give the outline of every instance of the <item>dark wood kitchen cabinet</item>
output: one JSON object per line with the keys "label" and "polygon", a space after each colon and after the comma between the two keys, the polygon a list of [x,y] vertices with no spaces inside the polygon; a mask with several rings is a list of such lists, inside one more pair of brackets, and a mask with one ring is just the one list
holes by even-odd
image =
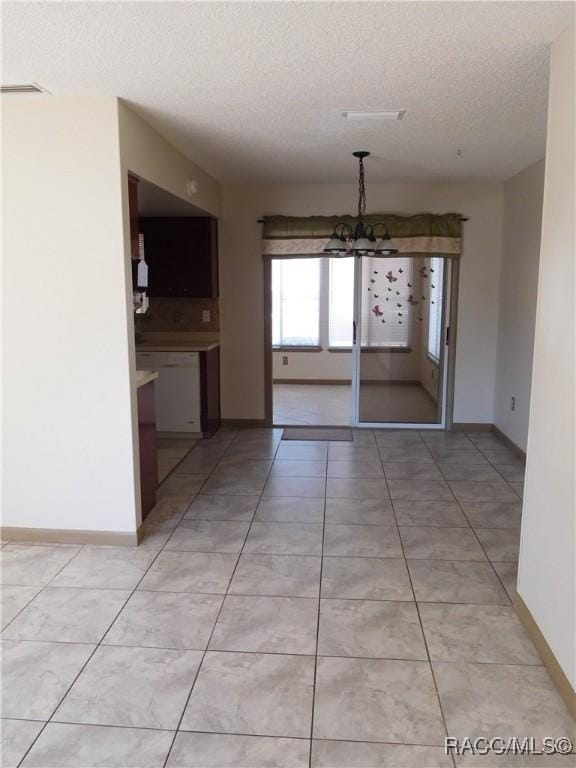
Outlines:
{"label": "dark wood kitchen cabinet", "polygon": [[139,221],[140,232],[144,235],[145,258],[149,268],[149,282],[148,293],[149,297],[214,298],[218,297],[218,255],[217,220],[209,217],[142,217]]}
{"label": "dark wood kitchen cabinet", "polygon": [[154,382],[150,381],[137,389],[139,444],[141,500],[142,521],[156,504],[156,491],[158,484],[157,451],[156,423],[155,414],[155,395]]}
{"label": "dark wood kitchen cabinet", "polygon": [[203,436],[208,437],[214,434],[220,426],[220,372],[219,347],[205,352],[200,352],[200,384],[201,406],[201,428]]}
{"label": "dark wood kitchen cabinet", "polygon": [[128,176],[129,204],[130,238],[130,250],[132,259],[137,260],[139,256],[139,228],[138,205],[138,179],[130,174]]}

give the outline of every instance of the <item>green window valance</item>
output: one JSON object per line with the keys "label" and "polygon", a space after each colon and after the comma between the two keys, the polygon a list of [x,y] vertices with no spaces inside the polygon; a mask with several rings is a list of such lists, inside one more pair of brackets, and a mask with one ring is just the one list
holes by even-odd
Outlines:
{"label": "green window valance", "polygon": [[[449,213],[440,215],[432,214],[421,214],[410,216],[402,216],[391,214],[367,214],[362,220],[367,224],[383,223],[400,255],[432,255],[458,259],[461,254],[462,226],[462,214]],[[270,258],[303,257],[317,257],[323,254],[323,250],[337,223],[344,222],[354,228],[358,220],[351,215],[338,216],[291,217],[283,216],[264,216],[263,221],[263,255]]]}

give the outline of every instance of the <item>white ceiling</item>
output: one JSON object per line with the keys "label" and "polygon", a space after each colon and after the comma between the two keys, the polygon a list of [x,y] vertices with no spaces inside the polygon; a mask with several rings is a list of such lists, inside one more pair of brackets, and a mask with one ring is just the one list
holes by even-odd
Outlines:
{"label": "white ceiling", "polygon": [[[224,183],[265,182],[338,182],[354,180],[357,166],[349,154],[356,149],[371,150],[368,180],[392,180],[410,178],[507,178],[544,155],[549,44],[575,18],[572,2],[279,2],[123,2],[3,3],[3,83],[37,82],[55,94],[111,94],[120,96],[188,156]],[[403,121],[378,123],[347,122],[340,116],[343,109],[407,108]]]}

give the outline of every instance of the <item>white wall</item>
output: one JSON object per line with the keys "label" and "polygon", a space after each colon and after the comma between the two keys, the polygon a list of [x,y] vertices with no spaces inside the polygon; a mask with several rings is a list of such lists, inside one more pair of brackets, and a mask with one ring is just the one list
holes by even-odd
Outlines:
{"label": "white wall", "polygon": [[[216,216],[221,210],[221,186],[173,147],[124,104],[112,97],[72,98],[41,96],[33,98],[7,97],[3,98],[3,227],[4,465],[2,524],[8,527],[134,532],[140,521],[137,414],[129,241],[128,170]],[[198,191],[191,199],[187,191],[188,178],[197,181]]]}
{"label": "white wall", "polygon": [[[351,381],[353,361],[351,351],[341,351],[333,352],[325,349],[318,352],[273,351],[273,378],[277,379],[297,381],[316,380],[330,380]],[[415,381],[419,380],[419,349],[411,352],[363,352],[361,356],[361,372],[363,380],[388,380]],[[283,356],[288,357],[288,366],[282,365]]]}
{"label": "white wall", "polygon": [[[128,193],[128,174],[132,173],[141,179],[148,181],[216,217],[221,216],[222,192],[220,184],[182,154],[129,108],[122,100],[117,101],[120,161],[119,174],[121,179],[122,197],[121,215],[124,233],[124,257],[126,264],[130,265],[130,217]],[[131,293],[132,289],[130,268],[128,266],[126,282],[127,307],[129,305],[127,351],[131,383],[132,432],[134,447],[133,461],[137,485],[137,523],[141,523],[141,512],[139,486],[139,464],[137,403],[135,385],[136,362],[134,324]],[[188,192],[188,180],[196,181],[197,192],[191,196]]]}
{"label": "white wall", "polygon": [[[261,227],[256,221],[264,214],[305,215],[326,215],[350,212],[354,208],[357,192],[355,184],[306,186],[282,185],[225,188],[222,226],[220,286],[221,295],[222,377],[222,412],[225,419],[264,419],[263,273],[260,243]],[[456,422],[493,422],[498,318],[498,295],[502,226],[502,184],[476,182],[375,184],[370,182],[370,171],[367,167],[369,211],[408,214],[424,212],[460,212],[471,219],[464,225],[464,250],[460,273],[459,315],[454,418]]]}
{"label": "white wall", "polygon": [[74,98],[40,96],[32,98],[4,97],[2,163],[3,203],[3,349],[4,379],[3,526],[135,532],[138,507],[133,455],[132,402],[129,362],[129,316],[127,310],[125,246],[123,227],[117,100],[111,97]]}
{"label": "white wall", "polygon": [[[222,193],[220,184],[198,166],[183,155],[129,108],[121,99],[118,104],[120,141],[123,170],[131,172],[216,217],[221,215]],[[187,184],[189,178],[197,183],[197,193],[188,195]]]}
{"label": "white wall", "polygon": [[566,30],[552,46],[542,232],[527,462],[518,583],[518,592],[530,611],[572,686],[576,688],[575,651],[576,598],[575,557],[575,336],[574,332],[575,306],[575,202],[574,179],[575,157],[575,78],[574,27]]}
{"label": "white wall", "polygon": [[[541,160],[505,182],[504,187],[504,216],[502,261],[500,279],[498,356],[495,401],[495,425],[517,445],[525,451],[527,445],[534,338],[540,248],[545,162]],[[516,399],[515,411],[511,410],[511,397]]]}

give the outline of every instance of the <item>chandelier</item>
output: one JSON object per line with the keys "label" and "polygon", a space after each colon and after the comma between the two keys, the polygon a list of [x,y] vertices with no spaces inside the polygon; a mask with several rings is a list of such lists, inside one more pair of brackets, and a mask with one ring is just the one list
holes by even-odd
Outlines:
{"label": "chandelier", "polygon": [[355,228],[345,222],[340,222],[335,225],[334,230],[329,241],[324,249],[325,253],[337,256],[356,255],[375,255],[385,256],[399,252],[393,246],[385,225],[382,221],[367,225],[364,221],[366,213],[366,197],[364,167],[363,161],[370,153],[366,151],[357,151],[352,154],[359,160],[358,219]]}

